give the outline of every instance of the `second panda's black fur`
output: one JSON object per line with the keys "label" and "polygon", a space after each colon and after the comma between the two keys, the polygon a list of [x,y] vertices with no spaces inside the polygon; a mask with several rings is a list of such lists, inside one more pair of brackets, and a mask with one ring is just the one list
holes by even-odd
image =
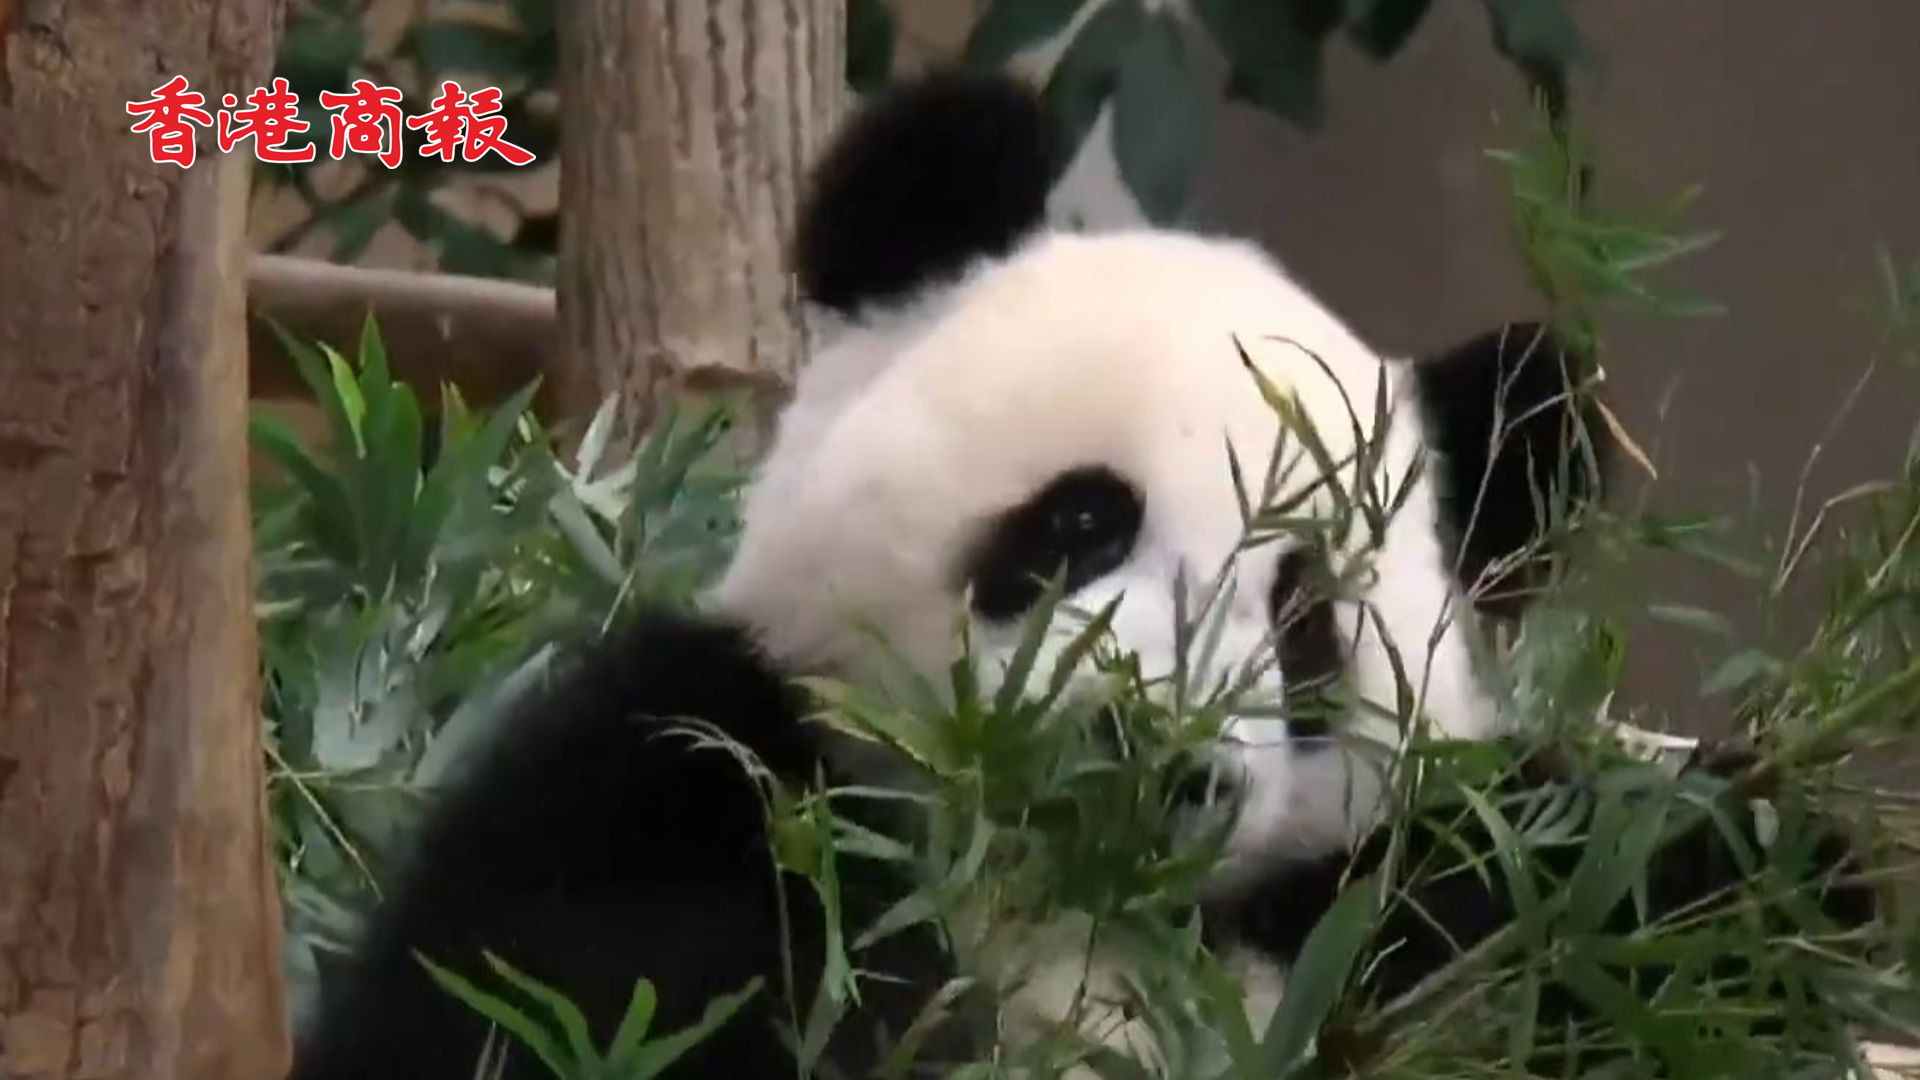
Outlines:
{"label": "second panda's black fur", "polygon": [[1522,321],[1482,334],[1412,365],[1416,400],[1426,431],[1445,552],[1461,585],[1472,593],[1479,611],[1497,616],[1516,616],[1544,581],[1560,553],[1554,539],[1566,513],[1604,498],[1615,446],[1602,422],[1591,379],[1593,358],[1579,354],[1550,326]]}

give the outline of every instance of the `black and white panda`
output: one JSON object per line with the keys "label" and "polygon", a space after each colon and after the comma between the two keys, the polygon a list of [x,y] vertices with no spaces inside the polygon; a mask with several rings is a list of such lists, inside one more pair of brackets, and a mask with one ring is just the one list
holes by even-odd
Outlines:
{"label": "black and white panda", "polygon": [[[938,677],[956,656],[955,618],[965,616],[985,675],[1012,649],[1048,575],[1063,574],[1069,602],[1091,608],[1116,600],[1113,636],[1148,672],[1172,662],[1178,582],[1222,582],[1219,654],[1278,657],[1260,690],[1283,706],[1298,689],[1341,677],[1359,699],[1396,701],[1396,667],[1413,674],[1419,714],[1443,737],[1497,737],[1502,713],[1474,666],[1471,587],[1541,541],[1538,497],[1596,498],[1605,450],[1559,349],[1539,327],[1507,326],[1419,363],[1381,357],[1251,244],[1163,228],[1084,234],[1048,229],[1045,210],[1057,162],[1049,124],[1029,89],[991,76],[940,72],[894,88],[856,114],[820,160],[797,221],[796,264],[802,290],[830,322],[827,342],[803,373],[747,500],[738,551],[701,617],[654,613],[607,637],[510,719],[495,745],[439,800],[409,865],[301,1045],[292,1080],[466,1080],[483,1053],[487,1022],[433,983],[414,952],[474,976],[486,948],[585,1006],[603,1046],[640,976],[658,988],[657,1030],[676,1030],[757,975],[770,989],[668,1074],[722,1080],[792,1076],[795,1064],[775,1025],[806,1014],[821,962],[821,913],[813,890],[771,868],[761,797],[737,759],[666,732],[692,718],[747,746],[769,770],[797,787],[866,767],[827,742],[791,677],[816,673],[878,685],[891,669],[873,656],[869,627],[915,670]],[[1219,765],[1234,791],[1232,828],[1208,910],[1218,939],[1278,974],[1332,895],[1339,868],[1379,823],[1377,774],[1329,734],[1326,717],[1296,723],[1248,716],[1222,740]],[[1364,431],[1384,434],[1368,461],[1380,477],[1412,484],[1383,534],[1327,551],[1294,544],[1236,553],[1244,524],[1226,447],[1247,477],[1268,475],[1279,422],[1247,368],[1293,396],[1338,462]],[[901,1032],[951,972],[945,952],[923,928],[890,938],[860,962],[876,973],[825,1055],[840,1076],[870,1076],[879,1060],[875,1031]],[[864,926],[901,896],[905,884],[857,860],[842,868],[846,925]],[[1502,916],[1492,891],[1464,884],[1434,905],[1469,941]],[[1311,598],[1303,586],[1318,563],[1369,562],[1357,595]],[[1401,739],[1393,723],[1359,709],[1334,723],[1389,748]],[[1423,938],[1391,975],[1405,984],[1444,958]],[[500,1076],[547,1076],[534,1055],[513,1047]],[[1571,457],[1568,429],[1588,430],[1596,453]],[[1304,492],[1323,477],[1297,468],[1282,487]],[[1275,614],[1306,596],[1299,618]]]}

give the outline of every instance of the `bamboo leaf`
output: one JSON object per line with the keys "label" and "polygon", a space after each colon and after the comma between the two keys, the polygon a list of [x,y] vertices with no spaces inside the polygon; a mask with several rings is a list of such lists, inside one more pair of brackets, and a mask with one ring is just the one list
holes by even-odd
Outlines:
{"label": "bamboo leaf", "polygon": [[495,954],[488,952],[483,955],[489,966],[506,981],[549,1010],[567,1039],[573,1061],[592,1061],[597,1055],[584,1014],[570,999],[547,985],[521,972]]}
{"label": "bamboo leaf", "polygon": [[1121,177],[1150,220],[1161,224],[1175,221],[1185,205],[1189,183],[1200,158],[1207,134],[1208,106],[1200,91],[1178,20],[1163,11],[1150,16],[1131,41],[1121,65],[1113,99],[1113,145]]}
{"label": "bamboo leaf", "polygon": [[[1141,0],[1109,0],[1081,27],[1052,70],[1041,95],[1044,108],[1053,116],[1060,132],[1062,149],[1056,164],[1056,172],[1063,173],[1078,152],[1118,83],[1120,69],[1135,36],[1140,32],[1148,19]],[[1010,3],[1026,4],[1034,0],[1005,0]]]}
{"label": "bamboo leaf", "polygon": [[1310,932],[1288,974],[1287,991],[1262,1037],[1260,1047],[1267,1075],[1283,1076],[1306,1058],[1322,1027],[1343,994],[1357,960],[1370,939],[1379,901],[1379,882],[1370,876],[1350,881]]}
{"label": "bamboo leaf", "polygon": [[1345,0],[1345,15],[1350,37],[1368,54],[1376,59],[1386,59],[1398,53],[1430,9],[1433,0]]}
{"label": "bamboo leaf", "polygon": [[618,1063],[631,1060],[645,1040],[650,1029],[658,1004],[657,992],[650,981],[644,978],[637,980],[609,1051],[609,1061]]}
{"label": "bamboo leaf", "polygon": [[742,990],[713,999],[699,1020],[678,1032],[641,1045],[630,1058],[609,1063],[615,1075],[625,1080],[650,1080],[664,1071],[694,1047],[707,1039],[744,1007],[761,989],[764,980],[756,976]]}
{"label": "bamboo leaf", "polygon": [[488,994],[463,977],[417,953],[417,958],[437,984],[474,1010],[511,1034],[532,1050],[556,1077],[565,1080],[572,1075],[559,1043],[532,1018],[506,1001]]}
{"label": "bamboo leaf", "polygon": [[967,63],[991,69],[1003,68],[1020,53],[1065,30],[1084,4],[1084,0],[993,0],[975,22],[962,52]]}
{"label": "bamboo leaf", "polygon": [[1337,22],[1338,5],[1325,5],[1337,18],[1328,20],[1314,14],[1312,5],[1267,2],[1263,0],[1194,0],[1193,11],[1227,58],[1229,66],[1227,93],[1230,99],[1247,102],[1283,118],[1305,130],[1318,130],[1324,119],[1322,80],[1324,41]]}
{"label": "bamboo leaf", "polygon": [[848,85],[858,94],[872,94],[884,87],[892,73],[897,36],[897,27],[892,13],[884,0],[848,0],[846,11],[847,34],[846,69]]}

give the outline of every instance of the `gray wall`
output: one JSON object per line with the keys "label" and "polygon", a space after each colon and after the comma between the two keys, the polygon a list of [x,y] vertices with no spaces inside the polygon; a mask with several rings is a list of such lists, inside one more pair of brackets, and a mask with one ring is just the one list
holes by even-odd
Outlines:
{"label": "gray wall", "polygon": [[[1920,254],[1920,0],[1585,0],[1572,6],[1599,49],[1603,70],[1580,86],[1579,118],[1596,142],[1602,199],[1648,209],[1689,184],[1705,186],[1688,223],[1724,233],[1720,243],[1659,280],[1726,306],[1726,315],[1685,320],[1617,316],[1608,324],[1610,387],[1619,415],[1657,460],[1661,478],[1642,494],[1662,509],[1737,514],[1777,534],[1785,529],[1802,463],[1873,352],[1880,244],[1907,265]],[[1402,55],[1382,68],[1342,47],[1330,59],[1328,124],[1312,137],[1242,106],[1228,109],[1200,183],[1195,214],[1206,224],[1251,232],[1382,348],[1418,354],[1538,308],[1508,236],[1505,179],[1483,152],[1521,132],[1526,104],[1512,69],[1491,52],[1479,3],[1442,3]],[[1884,368],[1830,443],[1810,486],[1814,500],[1896,466],[1916,421],[1920,376]],[[1717,651],[1699,637],[1645,620],[1632,628],[1627,696],[1666,713],[1682,710]],[[1750,585],[1665,559],[1640,566],[1634,585],[1665,602],[1696,604],[1740,618],[1743,632],[1758,632]],[[1714,726],[1696,708],[1674,722],[1695,730]],[[1751,496],[1750,470],[1759,476],[1758,504]]]}

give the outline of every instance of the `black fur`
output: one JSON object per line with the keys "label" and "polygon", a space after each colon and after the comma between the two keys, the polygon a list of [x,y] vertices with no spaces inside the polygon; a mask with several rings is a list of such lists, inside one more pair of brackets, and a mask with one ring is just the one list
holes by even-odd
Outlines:
{"label": "black fur", "polygon": [[[1393,1001],[1514,920],[1517,914],[1503,870],[1495,864],[1469,867],[1462,854],[1495,851],[1490,833],[1469,811],[1453,809],[1427,814],[1407,830],[1399,883],[1374,941],[1355,969],[1366,972],[1362,992],[1381,1004]],[[1347,881],[1379,870],[1388,852],[1391,830],[1383,826],[1351,856],[1343,853],[1281,866],[1244,894],[1205,912],[1207,937],[1215,948],[1234,944],[1286,961],[1298,955],[1308,935]],[[1674,833],[1658,848],[1646,868],[1646,916],[1643,920],[1629,893],[1604,917],[1600,932],[1616,937],[1682,913],[1695,917],[1737,903],[1746,879],[1732,846],[1716,824],[1702,816],[1698,824]],[[1842,930],[1863,928],[1876,914],[1871,887],[1849,879],[1861,870],[1847,841],[1838,831],[1820,832],[1801,883],[1820,916]],[[1552,750],[1509,741],[1518,764],[1496,788],[1509,796],[1591,783]],[[1593,1022],[1598,1017],[1566,985],[1544,980],[1538,1014],[1543,1037],[1550,1038],[1567,1023]],[[1533,874],[1549,876],[1539,887],[1543,896],[1571,874],[1584,853],[1575,843],[1532,847]],[[1722,996],[1737,997],[1744,986],[1756,999],[1779,991],[1760,975],[1727,960],[1707,975],[1720,981]],[[1749,851],[1760,851],[1756,822],[1745,803],[1729,794],[1720,808]],[[1738,760],[1697,751],[1688,767],[1730,777]],[[1643,994],[1653,993],[1671,969],[1649,962],[1632,970]],[[1544,1075],[1580,1075],[1575,1063],[1556,1060],[1535,1063]],[[1798,932],[1776,906],[1774,932],[1785,938]]]}
{"label": "black fur", "polygon": [[[589,650],[575,670],[519,709],[487,752],[440,798],[397,890],[373,915],[366,938],[340,984],[328,986],[317,1025],[297,1056],[291,1080],[470,1080],[485,1036],[485,1021],[430,981],[414,950],[496,992],[504,988],[479,959],[483,948],[572,997],[590,1018],[598,1046],[606,1047],[638,977],[652,979],[659,996],[655,1035],[690,1025],[711,1000],[761,977],[764,988],[741,1013],[667,1075],[748,1078],[795,1075],[794,1061],[773,1027],[789,1010],[781,953],[783,905],[770,859],[760,794],[735,757],[671,729],[694,717],[747,746],[788,786],[811,784],[822,760],[794,695],[736,628],[657,614]],[[924,933],[907,932],[857,956],[856,963],[906,981],[866,981],[863,1009],[842,1027],[828,1055],[852,1077],[871,1069],[876,1024],[898,1035],[946,975],[944,951]],[[820,975],[823,922],[815,894],[805,880],[788,874],[783,882],[798,1014],[803,1020]],[[905,892],[874,863],[848,859],[839,866],[849,926],[863,927]],[[547,1078],[540,1061],[515,1042],[506,1080]]]}
{"label": "black fur", "polygon": [[1349,656],[1338,629],[1325,553],[1314,547],[1296,547],[1279,556],[1275,580],[1268,597],[1268,612],[1276,628],[1277,667],[1285,682],[1288,735],[1308,747],[1331,745],[1325,739],[1329,729],[1326,714],[1329,693],[1349,667]]}
{"label": "black fur", "polygon": [[998,514],[987,523],[961,563],[961,579],[972,588],[973,610],[988,621],[1010,621],[1025,615],[1041,598],[1054,575],[1063,575],[1067,595],[1118,569],[1132,553],[1145,517],[1144,497],[1133,484],[1106,467],[1090,466],[1064,470],[1025,501]]}
{"label": "black fur", "polygon": [[958,274],[976,257],[1004,254],[1042,223],[1059,143],[1033,92],[1007,77],[958,71],[939,71],[887,91],[852,117],[818,163],[797,225],[796,260],[802,293],[814,302],[846,314],[866,305],[898,302],[929,283]]}
{"label": "black fur", "polygon": [[[1490,332],[1413,366],[1417,399],[1428,430],[1445,550],[1463,586],[1477,591],[1480,610],[1497,615],[1515,615],[1543,580],[1557,554],[1541,524],[1559,521],[1559,512],[1602,497],[1612,445],[1599,419],[1590,387],[1582,388],[1583,364],[1548,327],[1523,322]],[[1495,562],[1531,551],[1525,561],[1499,574]],[[1577,439],[1580,431],[1593,452],[1592,464]]]}

